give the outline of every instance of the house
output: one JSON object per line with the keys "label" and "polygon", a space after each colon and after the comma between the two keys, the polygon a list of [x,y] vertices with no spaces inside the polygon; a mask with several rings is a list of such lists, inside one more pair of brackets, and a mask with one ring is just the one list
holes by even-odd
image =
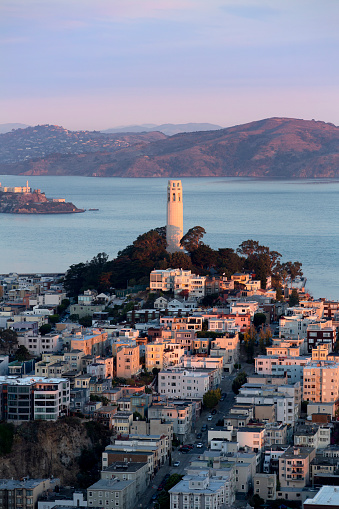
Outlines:
{"label": "house", "polygon": [[116,376],[122,378],[129,378],[134,375],[138,374],[141,370],[140,357],[140,348],[138,344],[133,346],[122,346],[118,347],[116,357]]}
{"label": "house", "polygon": [[254,495],[258,495],[265,501],[276,500],[277,481],[277,477],[275,473],[271,474],[263,473],[256,473],[253,478],[253,491]]}
{"label": "house", "polygon": [[87,501],[88,507],[104,507],[108,509],[116,509],[117,506],[120,509],[129,509],[134,506],[136,498],[136,480],[120,480],[117,476],[112,479],[100,479],[99,481],[87,488]]}
{"label": "house", "polygon": [[209,471],[197,471],[195,475],[185,475],[182,480],[169,490],[170,498],[170,508],[173,509],[189,507],[194,504],[194,507],[211,507],[214,509],[221,509],[225,507],[227,494],[231,495],[227,500],[227,504],[232,503],[235,501],[234,493],[229,493],[226,479],[219,475],[211,475]]}
{"label": "house", "polygon": [[[316,450],[310,447],[289,447],[279,458],[279,480],[282,488],[296,488],[301,489],[308,485],[310,480],[310,465],[315,456]],[[279,493],[278,494],[278,498],[280,498]]]}
{"label": "house", "polygon": [[122,481],[130,480],[135,481],[136,485],[136,500],[143,495],[147,488],[149,480],[148,465],[146,462],[113,462],[107,467],[101,471],[101,479],[107,480],[116,478]]}

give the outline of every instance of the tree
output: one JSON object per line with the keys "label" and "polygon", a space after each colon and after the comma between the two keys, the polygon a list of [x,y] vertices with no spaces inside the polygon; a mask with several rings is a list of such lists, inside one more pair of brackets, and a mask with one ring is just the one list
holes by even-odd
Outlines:
{"label": "tree", "polygon": [[55,324],[59,322],[60,318],[59,314],[55,314],[53,315],[49,315],[48,319],[51,324]]}
{"label": "tree", "polygon": [[168,255],[168,267],[174,267],[181,268],[185,270],[187,270],[191,269],[192,265],[191,259],[189,255],[181,251],[177,251],[173,253]]}
{"label": "tree", "polygon": [[181,246],[185,248],[184,249],[190,253],[194,251],[200,247],[203,244],[201,240],[205,234],[206,232],[204,228],[200,226],[196,226],[194,227],[189,229],[187,233],[184,235],[180,241]]}
{"label": "tree", "polygon": [[51,332],[52,326],[49,324],[44,324],[40,326],[39,331],[42,336],[46,336],[45,335]]}
{"label": "tree", "polygon": [[196,266],[199,269],[208,269],[215,266],[217,261],[217,252],[213,250],[210,246],[202,244],[198,248],[191,252],[191,256],[192,264]]}
{"label": "tree", "polygon": [[240,387],[245,383],[247,382],[247,376],[245,372],[240,372],[233,381],[232,386],[232,391],[236,394],[240,393],[239,392]]}
{"label": "tree", "polygon": [[254,353],[254,347],[256,339],[256,330],[255,328],[252,324],[244,333],[244,343],[247,356],[247,362],[252,362]]}
{"label": "tree", "polygon": [[78,323],[84,327],[91,327],[92,325],[92,317],[90,315],[86,315],[85,317],[79,318]]}
{"label": "tree", "polygon": [[71,314],[69,317],[69,318],[71,321],[72,322],[77,323],[79,320],[79,314]]}
{"label": "tree", "polygon": [[293,288],[291,293],[289,297],[289,307],[297,306],[299,303],[299,297],[297,289]]}
{"label": "tree", "polygon": [[15,353],[15,359],[19,361],[23,361],[30,360],[31,356],[27,348],[23,345],[19,345],[19,346]]}
{"label": "tree", "polygon": [[205,407],[211,409],[215,407],[218,403],[221,398],[221,391],[218,387],[218,389],[212,389],[207,392],[203,395],[203,403]]}
{"label": "tree", "polygon": [[255,313],[253,317],[253,324],[255,327],[259,327],[260,325],[265,324],[266,320],[266,315],[263,313]]}
{"label": "tree", "polygon": [[265,349],[271,344],[272,334],[271,328],[268,325],[260,330],[259,337],[259,345],[261,353],[265,353]]}
{"label": "tree", "polygon": [[13,354],[16,349],[18,345],[17,335],[16,331],[15,331],[11,329],[4,329],[0,331],[0,351],[4,353],[5,355],[9,355]]}
{"label": "tree", "polygon": [[220,297],[218,293],[215,293],[207,295],[201,300],[201,305],[205,307],[211,307],[216,304],[219,300]]}

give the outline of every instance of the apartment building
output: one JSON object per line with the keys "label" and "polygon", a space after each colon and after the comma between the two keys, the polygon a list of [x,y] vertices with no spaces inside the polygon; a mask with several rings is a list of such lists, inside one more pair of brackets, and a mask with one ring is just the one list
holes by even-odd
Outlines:
{"label": "apartment building", "polygon": [[150,287],[151,291],[173,291],[175,296],[184,291],[186,291],[189,297],[201,298],[205,296],[205,286],[206,276],[199,276],[192,274],[190,270],[176,269],[169,269],[163,270],[153,270],[150,275]]}
{"label": "apartment building", "polygon": [[185,352],[185,347],[178,343],[160,342],[154,342],[156,343],[145,344],[145,363],[146,369],[150,371],[154,368],[156,368],[160,370],[169,366],[176,365],[180,363],[181,359]]}
{"label": "apartment building", "polygon": [[331,430],[328,426],[307,425],[302,426],[298,426],[294,433],[294,445],[298,447],[298,446],[315,448],[316,450],[320,449],[324,449],[330,445],[331,434]]}
{"label": "apartment building", "polygon": [[309,365],[305,366],[303,372],[304,383],[303,388],[303,398],[305,401],[318,402],[320,403],[325,402],[335,402],[339,397],[339,363],[332,361],[312,361]]}
{"label": "apartment building", "polygon": [[109,346],[108,341],[108,334],[97,329],[93,329],[92,332],[88,332],[84,333],[81,331],[76,332],[70,339],[70,350],[79,350],[83,351],[85,355],[104,356],[106,352],[106,348]]}
{"label": "apartment building", "polygon": [[140,357],[140,348],[138,344],[133,346],[122,346],[118,347],[116,357],[116,376],[123,378],[129,378],[134,375],[138,374],[141,370]]}
{"label": "apartment building", "polygon": [[276,500],[277,481],[277,477],[275,473],[271,474],[263,473],[255,473],[253,480],[253,492],[261,497],[265,501]]}
{"label": "apartment building", "polygon": [[279,458],[279,479],[281,488],[297,488],[301,489],[308,485],[310,480],[310,465],[315,456],[316,452],[315,448],[305,447],[289,447]]}
{"label": "apartment building", "polygon": [[256,426],[249,426],[247,427],[243,427],[238,429],[236,433],[237,437],[237,441],[239,445],[239,448],[246,448],[246,450],[257,453],[262,451],[265,441],[265,428]]}
{"label": "apartment building", "polygon": [[87,501],[88,507],[104,507],[108,509],[129,509],[135,505],[136,495],[136,480],[121,480],[117,477],[114,478],[109,480],[105,479],[100,479],[99,481],[87,488]]}
{"label": "apartment building", "polygon": [[214,358],[222,357],[223,361],[223,371],[231,373],[233,370],[235,364],[239,361],[240,347],[239,335],[238,333],[234,335],[232,334],[225,334],[225,336],[221,338],[217,338],[211,342],[210,356]]}
{"label": "apartment building", "polygon": [[285,424],[275,422],[273,423],[267,423],[265,426],[265,446],[272,446],[279,445],[287,443],[287,425]]}
{"label": "apartment building", "polygon": [[279,376],[287,376],[289,383],[294,383],[298,382],[302,383],[303,379],[303,373],[304,367],[308,365],[311,361],[311,358],[302,356],[292,357],[281,355],[260,355],[255,358],[255,372],[260,375]]}
{"label": "apartment building", "polygon": [[47,378],[41,377],[19,378],[11,376],[0,377],[1,419],[16,422],[35,420],[55,420],[60,416],[68,414],[70,403],[70,385],[68,380],[63,378]]}
{"label": "apartment building", "polygon": [[28,350],[30,354],[35,356],[39,356],[45,353],[55,352],[60,351],[62,346],[62,342],[61,338],[59,334],[53,334],[53,333],[42,336],[39,334],[35,335],[30,331],[28,331],[23,334],[18,334],[18,346],[24,346]]}
{"label": "apartment building", "polygon": [[36,506],[39,498],[60,483],[58,479],[32,479],[24,478],[20,480],[8,479],[0,479],[0,507],[4,509],[15,509],[19,508],[28,509],[34,509]]}
{"label": "apartment building", "polygon": [[[204,471],[205,472],[197,472],[196,475],[185,475],[181,481],[169,490],[170,498],[170,509],[189,509],[193,507],[196,509],[202,509],[207,508],[220,509],[225,508],[227,492],[227,482],[225,478],[217,475],[213,476],[208,472]],[[228,504],[232,501],[228,500]]]}
{"label": "apartment building", "polygon": [[273,385],[262,384],[260,381],[256,383],[247,383],[242,386],[236,398],[236,403],[245,403],[255,405],[275,405],[275,420],[287,424],[294,425],[298,418],[301,404],[301,390],[299,382],[289,385],[281,385],[271,384]]}
{"label": "apartment building", "polygon": [[116,478],[122,481],[131,480],[136,482],[136,499],[143,495],[147,488],[149,479],[148,466],[146,462],[113,462],[113,463],[101,471],[101,479],[108,480]]}
{"label": "apartment building", "polygon": [[158,403],[154,404],[149,408],[148,415],[150,422],[154,419],[161,419],[164,423],[173,425],[173,433],[182,441],[187,438],[192,426],[192,421],[194,414],[194,407],[193,403],[187,402],[173,402],[169,401],[167,404]]}
{"label": "apartment building", "polygon": [[210,389],[210,374],[197,370],[195,371],[183,368],[182,370],[171,368],[173,369],[162,370],[158,375],[158,380],[159,394],[169,398],[191,399],[195,398],[202,399],[203,395]]}
{"label": "apartment building", "polygon": [[336,339],[336,327],[333,325],[331,320],[323,320],[310,324],[307,328],[307,343],[309,352],[318,345],[325,344],[330,346],[330,351],[334,350]]}

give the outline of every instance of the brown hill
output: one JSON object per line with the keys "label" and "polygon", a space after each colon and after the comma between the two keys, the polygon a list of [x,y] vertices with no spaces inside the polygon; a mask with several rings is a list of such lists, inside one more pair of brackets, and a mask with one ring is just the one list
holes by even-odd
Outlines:
{"label": "brown hill", "polygon": [[178,134],[170,137],[146,143],[139,143],[117,150],[113,153],[101,152],[77,155],[53,155],[37,160],[27,160],[17,165],[1,165],[0,173],[7,173],[29,175],[68,175],[132,177],[172,177],[233,176],[272,177],[288,178],[297,177],[339,177],[339,128],[332,124],[316,121],[282,118],[272,118],[220,130]]}

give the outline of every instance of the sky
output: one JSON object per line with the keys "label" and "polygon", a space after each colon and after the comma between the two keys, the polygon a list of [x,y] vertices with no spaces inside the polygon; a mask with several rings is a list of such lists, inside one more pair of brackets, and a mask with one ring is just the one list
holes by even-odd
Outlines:
{"label": "sky", "polygon": [[338,77],[339,0],[0,0],[0,62],[1,68],[0,91],[0,123],[55,124],[73,130],[83,129],[98,130],[124,125],[199,122],[210,122],[226,127],[275,116],[322,120],[339,125]]}

